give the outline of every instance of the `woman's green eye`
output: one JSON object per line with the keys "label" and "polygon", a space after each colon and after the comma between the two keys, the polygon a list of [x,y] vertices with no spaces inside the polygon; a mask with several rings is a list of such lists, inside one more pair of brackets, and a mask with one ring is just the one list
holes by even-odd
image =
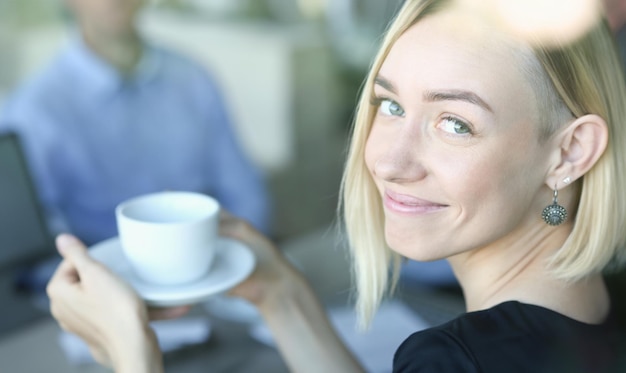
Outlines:
{"label": "woman's green eye", "polygon": [[396,102],[392,100],[387,99],[383,99],[380,104],[380,109],[379,109],[382,114],[392,116],[404,116],[404,111],[402,107]]}
{"label": "woman's green eye", "polygon": [[441,128],[446,132],[453,134],[472,134],[471,127],[464,122],[456,118],[452,117],[443,118]]}

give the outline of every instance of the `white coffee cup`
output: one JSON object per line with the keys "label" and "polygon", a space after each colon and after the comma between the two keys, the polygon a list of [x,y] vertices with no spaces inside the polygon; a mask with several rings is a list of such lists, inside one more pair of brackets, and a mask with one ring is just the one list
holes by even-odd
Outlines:
{"label": "white coffee cup", "polygon": [[208,273],[215,256],[220,207],[218,202],[209,196],[200,193],[167,191],[137,197],[124,202],[116,207],[116,216],[119,236],[123,251],[138,276],[147,282],[165,285],[175,285],[194,281]]}

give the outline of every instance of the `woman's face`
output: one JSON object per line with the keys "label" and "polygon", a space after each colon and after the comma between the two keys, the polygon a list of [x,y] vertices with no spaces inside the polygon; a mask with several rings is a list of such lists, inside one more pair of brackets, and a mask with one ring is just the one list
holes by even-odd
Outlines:
{"label": "woman's face", "polygon": [[366,145],[365,160],[383,201],[385,216],[385,236],[390,247],[404,256],[418,260],[432,260],[447,257],[504,240],[524,237],[520,234],[541,224],[541,211],[550,201],[550,190],[544,185],[552,142],[538,140],[538,110],[531,86],[521,69],[522,63],[512,52],[511,45],[485,26],[472,26],[464,21],[465,17],[449,12],[428,16],[405,32],[394,45],[379,72],[374,91],[374,103],[378,108]]}

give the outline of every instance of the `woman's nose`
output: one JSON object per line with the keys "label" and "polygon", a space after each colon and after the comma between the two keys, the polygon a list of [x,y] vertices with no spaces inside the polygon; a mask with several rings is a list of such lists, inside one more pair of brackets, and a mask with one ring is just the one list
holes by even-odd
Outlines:
{"label": "woman's nose", "polygon": [[417,141],[411,136],[404,134],[399,136],[387,146],[387,148],[375,162],[373,173],[380,178],[390,182],[401,183],[406,183],[420,180],[426,176],[426,170],[419,156],[419,152]]}

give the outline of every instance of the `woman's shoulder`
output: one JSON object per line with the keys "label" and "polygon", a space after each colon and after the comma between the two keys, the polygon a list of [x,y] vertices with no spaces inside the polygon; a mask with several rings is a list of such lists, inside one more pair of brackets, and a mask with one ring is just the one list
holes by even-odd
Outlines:
{"label": "woman's shoulder", "polygon": [[593,326],[577,322],[548,309],[518,302],[507,302],[488,309],[464,314],[455,319],[441,325],[415,333],[408,337],[397,350],[394,360],[394,372],[462,371],[499,372],[541,372],[564,368],[571,372],[576,372],[595,364],[610,366],[617,362],[618,352],[615,348],[616,344],[608,342],[612,338],[604,338],[612,333],[605,325]]}
{"label": "woman's shoulder", "polygon": [[449,330],[445,325],[428,329],[415,333],[410,336],[400,345],[395,354],[393,364],[393,372],[439,372],[443,373],[452,372],[479,372],[480,370],[471,350],[468,347],[457,335]]}
{"label": "woman's shoulder", "polygon": [[485,344],[490,344],[495,340],[508,339],[510,334],[517,334],[516,327],[507,321],[508,317],[502,317],[502,312],[507,313],[506,307],[497,306],[483,311],[466,313],[446,323],[414,333],[407,338],[400,346],[396,352],[394,359],[394,372],[482,372],[484,348]]}

